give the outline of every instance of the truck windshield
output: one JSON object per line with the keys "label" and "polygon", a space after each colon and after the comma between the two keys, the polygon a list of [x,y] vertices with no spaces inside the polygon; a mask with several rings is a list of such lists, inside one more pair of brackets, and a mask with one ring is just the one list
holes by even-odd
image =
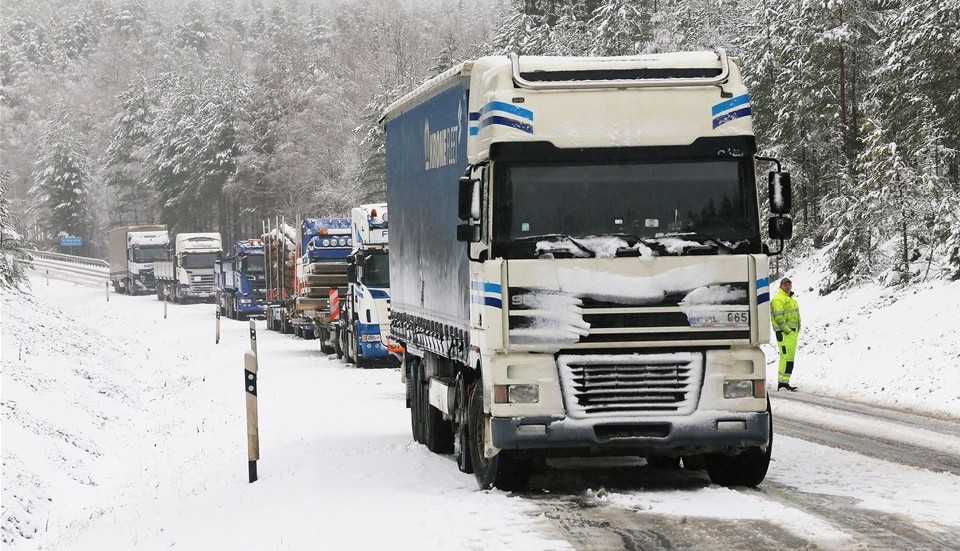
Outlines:
{"label": "truck windshield", "polygon": [[535,258],[545,249],[575,256],[594,256],[603,247],[607,255],[653,251],[657,254],[716,254],[760,252],[759,222],[752,165],[748,158],[658,162],[580,163],[498,163],[494,176],[494,254],[508,258]]}
{"label": "truck windshield", "polygon": [[260,274],[264,273],[264,255],[259,254],[257,255],[247,255],[242,259],[241,268],[243,272],[255,274]]}
{"label": "truck windshield", "polygon": [[218,256],[216,252],[198,252],[194,253],[186,253],[182,255],[181,266],[186,269],[202,269],[206,268],[213,269],[214,263]]}
{"label": "truck windshield", "polygon": [[164,245],[158,245],[156,246],[135,246],[132,250],[132,261],[136,263],[151,263],[157,261],[162,261],[167,259],[167,247]]}
{"label": "truck windshield", "polygon": [[389,287],[390,283],[389,272],[389,255],[385,253],[367,255],[364,260],[363,269],[363,282],[367,287],[384,288]]}

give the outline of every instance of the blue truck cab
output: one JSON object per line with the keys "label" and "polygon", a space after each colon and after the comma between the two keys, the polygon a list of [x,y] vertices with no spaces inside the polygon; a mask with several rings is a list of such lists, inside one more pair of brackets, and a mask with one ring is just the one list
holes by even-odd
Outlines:
{"label": "blue truck cab", "polygon": [[324,217],[302,219],[300,227],[300,248],[297,266],[295,296],[291,318],[293,332],[302,338],[319,338],[321,351],[328,354],[335,352],[338,340],[339,322],[339,298],[347,292],[347,260],[352,248],[349,218]]}
{"label": "blue truck cab", "polygon": [[341,329],[338,355],[362,368],[378,366],[397,366],[400,360],[392,354],[389,336],[390,322],[389,317],[390,291],[388,239],[388,212],[386,203],[365,204],[351,210],[353,250],[348,260],[348,291],[342,300]]}
{"label": "blue truck cab", "polygon": [[235,242],[222,258],[215,262],[216,299],[221,314],[233,319],[238,319],[263,316],[265,299],[265,276],[264,249],[262,241],[258,239],[248,239]]}

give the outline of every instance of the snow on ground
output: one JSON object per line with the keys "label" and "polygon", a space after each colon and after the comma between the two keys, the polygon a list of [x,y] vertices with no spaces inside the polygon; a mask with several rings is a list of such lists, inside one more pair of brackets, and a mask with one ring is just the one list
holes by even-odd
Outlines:
{"label": "snow on ground", "polygon": [[[821,296],[820,291],[827,281],[827,261],[823,253],[818,253],[786,273],[791,279],[801,309],[802,325],[792,382],[807,392],[960,418],[960,379],[956,376],[960,361],[960,323],[956,313],[960,306],[960,281],[923,283],[908,289],[895,289],[871,283]],[[776,384],[776,348],[769,345],[766,349],[771,384]],[[771,281],[771,294],[778,289],[779,281]]]}
{"label": "snow on ground", "polygon": [[[150,297],[105,296],[103,287],[34,278],[32,294],[2,292],[2,546],[13,551],[36,549],[432,549],[570,549],[537,514],[535,503],[497,491],[479,491],[471,476],[460,474],[451,458],[436,456],[412,441],[399,373],[395,370],[357,370],[320,354],[315,343],[269,332],[259,323],[260,481],[247,484],[242,355],[249,345],[247,324],[224,319],[222,343],[214,344],[214,313],[212,305],[169,305],[169,318],[164,321],[162,304]],[[805,320],[793,382],[806,391],[960,417],[960,383],[954,374],[959,349],[954,312],[960,303],[960,283],[931,283],[906,292],[870,286],[819,297],[824,261],[818,257],[790,272]],[[805,491],[856,498],[857,506],[887,511],[908,510],[913,517],[960,530],[960,488],[955,476],[921,471],[781,436],[776,444],[768,480]],[[693,490],[628,491],[608,494],[610,503],[643,513],[770,520],[828,548],[846,537],[824,521],[755,494],[711,486]],[[768,346],[769,376],[775,381],[775,350]]]}
{"label": "snow on ground", "polygon": [[106,302],[104,290],[35,277],[32,296],[4,291],[2,353],[3,549],[357,549],[570,549],[567,544],[550,540],[530,504],[498,491],[479,491],[472,477],[462,475],[449,457],[436,456],[412,441],[398,370],[357,370],[320,355],[316,344],[267,331],[258,323],[260,447],[259,482],[248,484],[242,357],[249,344],[247,323],[224,319],[221,344],[214,344],[214,311],[211,305],[170,305],[164,321],[161,303],[150,297],[113,296]]}

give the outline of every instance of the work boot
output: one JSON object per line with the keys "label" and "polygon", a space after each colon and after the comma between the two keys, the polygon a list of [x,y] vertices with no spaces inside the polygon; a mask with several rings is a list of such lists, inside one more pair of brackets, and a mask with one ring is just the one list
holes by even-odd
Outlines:
{"label": "work boot", "polygon": [[778,391],[781,389],[787,389],[788,391],[795,392],[799,389],[798,388],[794,386],[792,386],[788,383],[783,382],[779,382],[778,385]]}

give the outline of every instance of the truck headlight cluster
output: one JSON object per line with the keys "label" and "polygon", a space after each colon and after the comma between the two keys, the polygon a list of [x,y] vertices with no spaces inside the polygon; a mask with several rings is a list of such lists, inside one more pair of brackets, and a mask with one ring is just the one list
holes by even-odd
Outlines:
{"label": "truck headlight cluster", "polygon": [[723,395],[725,399],[733,399],[750,397],[759,398],[764,397],[766,393],[765,386],[765,380],[745,379],[724,380],[723,391]]}
{"label": "truck headlight cluster", "polygon": [[378,334],[366,334],[360,336],[361,342],[380,342],[382,337]]}
{"label": "truck headlight cluster", "polygon": [[510,385],[494,385],[494,399],[495,403],[537,403],[539,400],[539,386],[532,384],[514,384]]}

